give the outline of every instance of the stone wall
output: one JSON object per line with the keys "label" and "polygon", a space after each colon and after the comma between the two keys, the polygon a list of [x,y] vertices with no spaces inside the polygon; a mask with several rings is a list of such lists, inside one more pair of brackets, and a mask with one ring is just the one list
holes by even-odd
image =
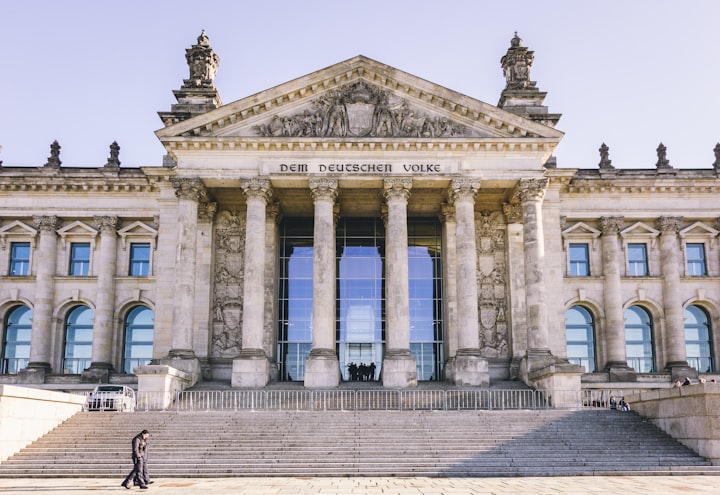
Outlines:
{"label": "stone wall", "polygon": [[680,442],[711,461],[713,465],[720,465],[720,383],[706,383],[667,389],[659,389],[626,396],[626,400],[634,410]]}
{"label": "stone wall", "polygon": [[85,399],[84,396],[9,385],[0,385],[0,463],[81,410]]}

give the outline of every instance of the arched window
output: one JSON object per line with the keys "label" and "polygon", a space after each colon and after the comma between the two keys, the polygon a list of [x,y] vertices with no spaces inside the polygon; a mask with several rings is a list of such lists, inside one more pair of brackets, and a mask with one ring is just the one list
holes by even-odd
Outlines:
{"label": "arched window", "polygon": [[65,344],[63,363],[64,374],[79,374],[91,365],[92,349],[93,325],[94,314],[91,309],[85,306],[76,306],[69,314],[66,321]]}
{"label": "arched window", "polygon": [[566,334],[567,356],[569,362],[575,364],[583,366],[586,372],[592,372],[596,371],[596,367],[594,337],[594,322],[592,316],[588,310],[581,306],[573,306],[567,310],[565,315],[566,321]]}
{"label": "arched window", "polygon": [[655,372],[653,336],[652,321],[650,316],[646,310],[638,306],[631,306],[624,312],[625,324],[626,350],[628,365],[633,368],[636,372],[643,373]]}
{"label": "arched window", "polygon": [[692,305],[684,310],[686,352],[688,364],[701,373],[715,371],[714,362],[712,354],[712,333],[710,327],[710,320],[706,312],[701,307]]}
{"label": "arched window", "polygon": [[150,363],[153,352],[154,318],[154,312],[145,306],[136,306],[128,314],[125,321],[125,342],[123,358],[123,373],[133,373],[133,368]]}
{"label": "arched window", "polygon": [[3,357],[0,372],[4,374],[8,373],[15,374],[21,369],[25,368],[29,362],[30,352],[31,331],[32,327],[31,321],[32,317],[32,313],[31,309],[25,306],[18,306],[11,310],[6,320],[3,343]]}

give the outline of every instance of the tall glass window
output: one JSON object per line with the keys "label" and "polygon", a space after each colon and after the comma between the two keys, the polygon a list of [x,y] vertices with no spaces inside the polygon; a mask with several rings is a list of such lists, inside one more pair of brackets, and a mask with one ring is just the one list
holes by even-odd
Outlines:
{"label": "tall glass window", "polygon": [[130,249],[130,257],[129,276],[144,277],[149,275],[150,261],[150,243],[132,243]]}
{"label": "tall glass window", "polygon": [[84,370],[90,366],[92,354],[93,320],[94,316],[92,310],[85,306],[76,306],[69,314],[66,321],[65,342],[63,365],[65,374],[79,374]]}
{"label": "tall glass window", "polygon": [[686,243],[687,271],[687,276],[703,276],[707,275],[706,268],[705,249],[704,244],[700,243]]}
{"label": "tall glass window", "polygon": [[646,310],[638,306],[631,306],[624,312],[625,322],[626,350],[628,365],[633,368],[636,372],[643,373],[655,372],[655,367],[653,337],[652,321],[650,316]]}
{"label": "tall glass window", "polygon": [[91,248],[89,243],[72,243],[71,246],[70,258],[69,275],[74,276],[85,276],[89,275],[90,258]]}
{"label": "tall glass window", "polygon": [[286,381],[304,381],[305,361],[312,347],[312,283],[313,261],[313,220],[294,218],[281,224],[280,258],[278,351],[277,356],[281,380]]}
{"label": "tall glass window", "polygon": [[684,312],[685,330],[686,353],[688,364],[701,373],[712,372],[715,370],[712,348],[712,334],[710,326],[710,319],[705,310],[698,306],[693,305],[686,308]]}
{"label": "tall glass window", "polygon": [[646,243],[632,243],[627,245],[628,266],[629,276],[648,276],[647,250]]}
{"label": "tall glass window", "polygon": [[153,350],[154,324],[154,312],[145,306],[137,306],[130,311],[127,316],[125,322],[125,342],[123,360],[123,373],[133,373],[133,369],[138,366],[149,364],[152,358]]}
{"label": "tall glass window", "polygon": [[385,227],[380,219],[346,218],[338,222],[337,235],[338,278],[337,285],[337,343],[341,374],[344,380],[352,379],[353,364],[362,371],[372,369],[369,379],[374,380],[379,377],[382,365],[385,325],[384,263],[385,243]]}
{"label": "tall glass window", "polygon": [[10,311],[6,319],[3,343],[2,363],[0,373],[5,374],[15,374],[21,369],[26,368],[29,362],[32,321],[32,313],[31,309],[25,306],[18,306]]}
{"label": "tall glass window", "polygon": [[441,380],[443,361],[442,288],[441,241],[441,224],[432,220],[412,220],[408,226],[408,262],[409,284],[410,349],[416,360],[418,381]]}
{"label": "tall glass window", "polygon": [[590,276],[589,263],[589,255],[588,244],[584,243],[580,244],[569,244],[569,276]]}
{"label": "tall glass window", "polygon": [[569,362],[583,366],[586,372],[596,372],[596,367],[594,337],[594,322],[591,314],[586,308],[579,306],[575,306],[568,309],[565,314],[566,324],[566,334],[567,356]]}
{"label": "tall glass window", "polygon": [[29,274],[30,258],[30,242],[13,242],[11,245],[10,255],[9,276],[25,276]]}

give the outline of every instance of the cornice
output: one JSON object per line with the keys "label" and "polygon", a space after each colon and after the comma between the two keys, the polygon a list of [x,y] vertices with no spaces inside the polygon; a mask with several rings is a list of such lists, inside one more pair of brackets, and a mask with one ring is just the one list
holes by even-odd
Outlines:
{"label": "cornice", "polygon": [[598,193],[621,194],[632,194],[639,193],[643,194],[656,193],[699,193],[716,194],[720,193],[720,180],[704,184],[699,184],[694,181],[690,184],[686,183],[660,184],[643,184],[641,179],[638,184],[586,183],[580,184],[570,183],[564,191],[569,194],[594,194]]}
{"label": "cornice", "polygon": [[142,183],[130,182],[84,181],[79,182],[75,181],[58,181],[58,177],[53,177],[46,180],[42,178],[23,179],[15,178],[7,181],[0,177],[0,191],[15,192],[129,192],[136,193],[153,192],[157,190],[156,186],[146,181]]}
{"label": "cornice", "polygon": [[439,151],[462,152],[507,152],[512,151],[545,152],[554,150],[559,142],[553,138],[525,138],[521,140],[512,138],[446,138],[432,139],[339,138],[325,138],[321,140],[310,138],[264,138],[242,137],[172,137],[163,139],[166,149],[171,152],[188,150],[270,152],[287,151],[291,152],[306,151],[312,152],[319,151],[366,152],[377,151],[394,151],[403,152],[412,151],[435,152]]}

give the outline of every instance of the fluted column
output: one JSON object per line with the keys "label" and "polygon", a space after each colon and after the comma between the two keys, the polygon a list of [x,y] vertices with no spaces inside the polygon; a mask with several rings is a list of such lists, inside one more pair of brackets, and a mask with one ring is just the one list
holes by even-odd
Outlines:
{"label": "fluted column", "polygon": [[270,180],[254,178],[241,181],[241,185],[246,198],[246,239],[244,257],[243,303],[242,328],[242,349],[239,357],[233,361],[232,387],[257,388],[265,387],[269,379],[270,367],[263,347],[265,299],[264,272],[265,261],[266,209],[272,194]]}
{"label": "fluted column", "polygon": [[624,218],[616,216],[614,217],[601,217],[599,222],[602,233],[601,237],[604,302],[605,319],[603,336],[606,350],[606,363],[603,370],[609,373],[610,381],[634,381],[635,373],[627,364],[625,329],[621,275],[624,265],[618,237]]}
{"label": "fluted column", "polygon": [[523,216],[523,227],[527,320],[527,372],[544,367],[553,361],[549,347],[548,332],[548,321],[546,301],[544,236],[543,230],[542,205],[545,191],[548,185],[548,178],[521,179],[519,184],[518,193],[521,203]]}
{"label": "fluted column", "polygon": [[168,356],[186,359],[195,359],[195,354],[193,348],[193,335],[195,315],[195,286],[197,241],[198,207],[199,201],[207,197],[207,190],[199,178],[172,178],[171,182],[175,188],[178,199],[178,233],[175,275],[175,296],[173,302],[173,322],[172,347]]}
{"label": "fluted column", "polygon": [[663,305],[665,320],[665,341],[666,369],[671,371],[673,380],[687,376],[689,368],[687,361],[684,324],[684,312],[680,289],[680,248],[678,232],[683,217],[660,217],[657,221],[657,226],[661,232],[660,239],[660,252],[663,283]]}
{"label": "fluted column", "polygon": [[445,361],[444,372],[445,380],[454,381],[454,363],[458,348],[457,293],[457,262],[456,229],[456,219],[454,207],[450,204],[444,203],[441,207],[440,219],[442,223],[443,234],[442,239],[442,244],[443,261],[442,265],[443,273],[443,321]]}
{"label": "fluted column", "polygon": [[100,231],[101,238],[97,265],[97,281],[96,304],[93,329],[92,352],[91,367],[82,373],[82,381],[92,383],[107,382],[109,378],[109,372],[114,369],[112,361],[115,296],[115,284],[117,249],[117,226],[118,218],[114,216],[96,216],[94,220]]}
{"label": "fluted column", "polygon": [[337,179],[323,178],[314,178],[309,180],[309,185],[314,204],[313,271],[312,328],[312,349],[306,361],[304,385],[309,388],[327,388],[339,386],[340,378],[339,363],[335,349],[336,273],[335,224],[334,206],[338,191]]}
{"label": "fluted column", "polygon": [[33,221],[39,229],[39,238],[37,250],[35,255],[36,267],[35,301],[32,313],[32,322],[30,356],[26,370],[21,370],[20,377],[23,382],[43,382],[45,374],[51,371],[51,359],[52,325],[55,286],[54,279],[56,269],[57,247],[57,235],[56,230],[61,222],[57,216],[34,216]]}
{"label": "fluted column", "polygon": [[512,358],[510,368],[510,377],[515,378],[520,376],[521,363],[527,353],[527,305],[524,266],[523,218],[521,204],[507,203],[502,206],[507,225],[507,253],[509,262],[507,268],[508,274],[509,308],[510,321],[512,322]]}
{"label": "fluted column", "polygon": [[387,207],[385,267],[386,300],[385,304],[386,322],[386,346],[382,370],[383,387],[413,387],[417,385],[417,373],[415,360],[410,351],[409,318],[408,244],[407,206],[412,186],[412,179],[384,179],[384,195]]}
{"label": "fluted column", "polygon": [[467,179],[452,179],[450,194],[455,208],[456,221],[457,277],[457,292],[459,329],[458,336],[458,349],[455,361],[455,385],[485,386],[489,384],[488,362],[481,357],[479,347],[479,323],[477,273],[477,249],[474,206],[477,193],[480,186],[479,180]]}

